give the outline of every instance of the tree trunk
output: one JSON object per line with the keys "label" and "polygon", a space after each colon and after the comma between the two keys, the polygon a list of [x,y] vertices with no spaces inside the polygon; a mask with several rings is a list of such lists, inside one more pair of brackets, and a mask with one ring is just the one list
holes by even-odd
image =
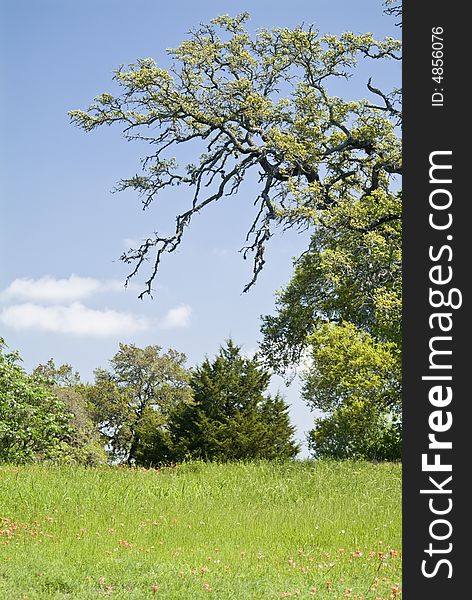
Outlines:
{"label": "tree trunk", "polygon": [[134,431],[133,433],[133,437],[129,452],[129,454],[126,462],[127,462],[128,466],[132,466],[134,463],[139,444],[139,437]]}

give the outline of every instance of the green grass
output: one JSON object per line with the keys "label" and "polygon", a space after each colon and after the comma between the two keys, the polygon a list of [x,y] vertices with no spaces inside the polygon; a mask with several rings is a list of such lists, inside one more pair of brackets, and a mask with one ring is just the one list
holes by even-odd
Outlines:
{"label": "green grass", "polygon": [[401,581],[401,465],[307,461],[280,464],[266,463],[221,465],[192,463],[161,471],[112,468],[0,467],[0,598],[8,600],[22,599],[43,600],[107,598],[125,600],[145,599],[192,600],[200,598],[262,600],[284,597],[326,599],[383,599],[401,598],[394,586]]}

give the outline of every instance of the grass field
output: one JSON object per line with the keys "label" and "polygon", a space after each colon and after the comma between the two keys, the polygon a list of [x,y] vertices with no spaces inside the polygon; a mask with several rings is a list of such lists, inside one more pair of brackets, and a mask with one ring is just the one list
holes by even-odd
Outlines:
{"label": "grass field", "polygon": [[279,464],[269,463],[221,465],[192,463],[160,471],[117,468],[94,468],[0,467],[0,599],[46,600],[108,598],[119,600],[150,599],[193,600],[203,598],[252,600],[288,597],[310,599],[397,599],[401,597],[401,465],[381,464],[309,461]]}

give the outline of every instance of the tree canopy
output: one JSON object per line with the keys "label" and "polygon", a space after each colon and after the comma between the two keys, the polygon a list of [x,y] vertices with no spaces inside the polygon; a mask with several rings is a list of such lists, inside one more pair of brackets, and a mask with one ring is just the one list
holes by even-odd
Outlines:
{"label": "tree canopy", "polygon": [[[398,89],[388,93],[379,90],[369,79],[366,100],[347,100],[329,93],[330,84],[337,79],[351,76],[359,59],[378,60],[399,60],[400,42],[392,38],[377,40],[370,34],[321,35],[314,27],[260,29],[254,37],[246,30],[247,12],[234,17],[221,16],[191,32],[189,38],[176,48],[168,50],[173,65],[168,69],[160,68],[153,59],[147,58],[117,69],[114,75],[120,94],[102,93],[87,111],[70,110],[71,121],[88,132],[104,125],[119,125],[127,139],[148,141],[152,152],[143,159],[143,171],[118,183],[117,190],[134,189],[142,195],[143,209],[148,207],[157,195],[168,187],[181,186],[190,189],[188,210],[177,215],[174,233],[157,232],[123,255],[122,260],[132,265],[131,278],[151,257],[153,265],[142,294],[150,292],[163,254],[176,250],[192,217],[211,203],[236,193],[251,169],[258,174],[260,187],[254,199],[255,214],[242,251],[245,258],[250,252],[254,253],[253,276],[244,289],[248,290],[255,281],[265,262],[265,246],[273,232],[273,225],[296,226],[318,226],[334,210],[342,220],[354,230],[376,231],[384,225],[400,218],[399,208],[390,189],[391,176],[401,172],[401,145],[395,131],[400,121]],[[180,144],[201,145],[201,157],[193,164],[179,165],[174,155]],[[359,210],[364,203],[369,205],[369,210]]]}

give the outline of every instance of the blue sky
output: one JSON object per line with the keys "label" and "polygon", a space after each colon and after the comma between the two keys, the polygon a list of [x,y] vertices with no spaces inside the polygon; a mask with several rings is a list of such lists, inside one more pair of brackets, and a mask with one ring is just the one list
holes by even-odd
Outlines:
{"label": "blue sky", "polygon": [[[57,363],[70,362],[87,381],[97,366],[106,367],[121,341],[139,345],[156,344],[186,352],[190,366],[200,362],[205,355],[212,356],[229,335],[249,353],[257,349],[261,314],[273,313],[274,293],[290,279],[291,259],[306,248],[307,237],[293,232],[275,237],[268,249],[268,262],[256,286],[247,294],[240,294],[251,273],[251,264],[238,253],[253,217],[251,181],[238,194],[195,218],[178,253],[164,258],[154,299],[137,300],[143,277],[125,291],[122,285],[129,270],[117,258],[136,240],[140,240],[157,229],[171,231],[176,201],[185,203],[186,197],[164,196],[147,212],[141,211],[138,198],[132,193],[110,194],[118,179],[135,174],[144,149],[124,142],[118,130],[108,129],[87,135],[70,125],[67,110],[86,107],[96,94],[112,89],[111,76],[116,66],[151,56],[163,66],[168,65],[165,49],[180,44],[189,29],[220,14],[247,11],[251,14],[250,29],[313,23],[323,32],[371,31],[378,37],[401,34],[391,18],[383,15],[380,0],[293,0],[289,2],[245,1],[162,2],[155,0],[76,0],[19,0],[0,4],[0,48],[2,80],[0,95],[1,158],[0,285],[0,332],[11,349],[18,349],[28,370],[52,357]],[[314,418],[300,398],[298,382],[286,389],[280,379],[274,379],[272,389],[280,388],[291,406],[291,414],[301,440]],[[359,79],[349,83],[353,96],[363,96],[370,70],[361,66]],[[376,73],[375,84],[391,86],[392,71]]]}

